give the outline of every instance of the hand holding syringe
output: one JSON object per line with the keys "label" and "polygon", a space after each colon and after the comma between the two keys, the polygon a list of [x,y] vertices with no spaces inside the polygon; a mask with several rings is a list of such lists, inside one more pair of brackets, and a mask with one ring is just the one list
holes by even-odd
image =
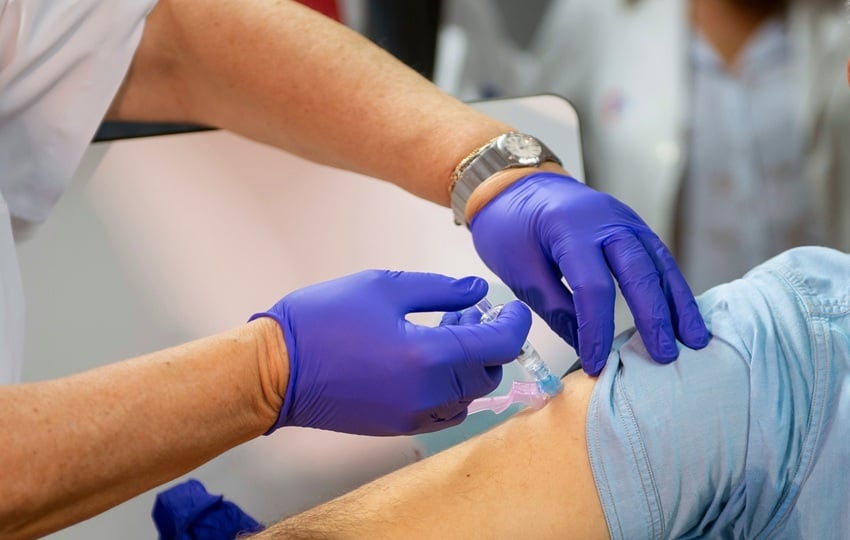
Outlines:
{"label": "hand holding syringe", "polygon": [[[525,370],[534,377],[535,381],[531,382],[515,381],[507,395],[475,399],[469,406],[468,415],[485,410],[490,410],[497,414],[502,412],[514,403],[521,403],[529,407],[536,409],[542,408],[550,399],[558,394],[564,389],[560,380],[552,374],[537,352],[529,342],[525,341],[519,355],[516,359]],[[497,317],[502,307],[501,305],[493,306],[486,298],[478,302],[475,307],[482,313],[481,323],[488,323]]]}

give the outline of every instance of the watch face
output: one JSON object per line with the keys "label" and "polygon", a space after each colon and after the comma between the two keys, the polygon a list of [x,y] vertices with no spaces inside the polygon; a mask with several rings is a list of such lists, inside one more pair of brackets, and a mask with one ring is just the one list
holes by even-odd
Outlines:
{"label": "watch face", "polygon": [[538,164],[543,151],[540,142],[535,138],[531,136],[519,133],[510,133],[505,135],[500,145],[513,156],[513,160],[522,165],[534,165]]}

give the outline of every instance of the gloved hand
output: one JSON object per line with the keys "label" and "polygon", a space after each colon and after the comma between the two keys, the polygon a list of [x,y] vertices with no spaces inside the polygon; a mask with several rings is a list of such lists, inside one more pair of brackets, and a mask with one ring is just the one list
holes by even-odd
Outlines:
{"label": "gloved hand", "polygon": [[[660,363],[672,362],[678,355],[676,337],[693,349],[707,345],[709,335],[692,293],[668,250],[657,236],[634,211],[611,196],[594,190],[567,176],[543,171],[520,179],[485,205],[473,218],[470,225],[475,246],[482,259],[514,292],[546,321],[548,325],[577,350],[584,370],[591,375],[598,374],[604,366],[613,341],[615,288],[611,275],[615,276],[634,317],[636,326],[650,355]],[[572,292],[560,281],[563,275]]]}
{"label": "gloved hand", "polygon": [[411,312],[456,311],[472,305],[485,296],[488,286],[482,278],[470,277],[458,280],[435,274],[371,270],[308,287],[291,293],[266,312],[255,315],[273,317],[281,326],[288,351],[290,375],[283,406],[273,430],[282,426],[302,426],[366,435],[396,435],[429,432],[459,424],[465,417],[469,402],[494,390],[502,379],[502,365],[517,357],[531,325],[530,311],[518,301],[507,305],[496,320],[487,325],[426,327],[407,321],[404,316]]}

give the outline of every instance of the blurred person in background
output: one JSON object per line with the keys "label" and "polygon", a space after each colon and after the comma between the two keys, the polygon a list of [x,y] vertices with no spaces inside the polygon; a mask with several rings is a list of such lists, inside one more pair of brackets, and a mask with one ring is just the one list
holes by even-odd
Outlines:
{"label": "blurred person in background", "polygon": [[635,209],[672,249],[695,293],[740,275],[749,268],[790,247],[815,243],[850,251],[850,158],[841,143],[850,137],[849,96],[841,76],[850,49],[842,1],[831,0],[551,0],[540,15],[538,28],[525,48],[508,38],[515,18],[500,18],[497,2],[449,2],[446,21],[465,28],[466,55],[460,68],[460,83],[450,90],[464,98],[552,92],[573,101],[581,118],[588,184],[617,197]]}

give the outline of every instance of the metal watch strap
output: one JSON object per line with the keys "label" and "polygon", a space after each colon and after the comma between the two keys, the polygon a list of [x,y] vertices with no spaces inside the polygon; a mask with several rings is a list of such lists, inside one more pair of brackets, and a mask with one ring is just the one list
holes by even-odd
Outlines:
{"label": "metal watch strap", "polygon": [[466,225],[465,212],[467,202],[473,191],[482,183],[494,174],[503,170],[519,167],[536,166],[549,161],[561,164],[561,161],[540,141],[542,150],[538,162],[534,164],[523,164],[512,160],[510,156],[497,148],[498,142],[507,135],[517,133],[510,132],[496,137],[477,149],[465,158],[457,167],[452,176],[453,180],[450,193],[451,205],[454,216],[454,220],[457,225]]}
{"label": "metal watch strap", "polygon": [[451,193],[451,204],[453,211],[456,225],[466,225],[465,212],[466,204],[474,189],[495,173],[510,167],[511,163],[504,155],[494,152],[484,152],[475,158],[475,167],[468,167],[458,176]]}

